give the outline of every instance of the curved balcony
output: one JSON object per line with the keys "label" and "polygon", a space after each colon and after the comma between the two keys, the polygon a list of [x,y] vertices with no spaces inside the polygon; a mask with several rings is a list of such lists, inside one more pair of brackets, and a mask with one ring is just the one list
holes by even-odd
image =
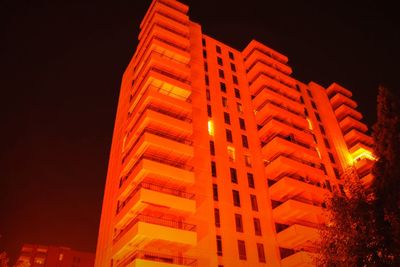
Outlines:
{"label": "curved balcony", "polygon": [[124,228],[117,231],[113,240],[112,254],[113,254],[115,258],[122,258],[130,252],[132,251],[132,246],[139,250],[143,249],[147,245],[153,242],[155,246],[175,248],[177,249],[186,247],[195,246],[197,242],[196,226],[192,224],[188,224],[178,220],[167,219],[140,214],[139,214],[128,223]]}
{"label": "curved balcony", "polygon": [[351,116],[353,118],[357,120],[361,120],[362,118],[362,114],[354,109],[350,107],[345,104],[343,104],[336,108],[334,112],[339,122],[347,116]]}
{"label": "curved balcony", "polygon": [[269,192],[271,199],[277,201],[281,201],[292,198],[297,196],[303,198],[322,203],[329,194],[329,191],[316,185],[312,184],[312,181],[308,181],[302,177],[298,177],[294,178],[294,177],[285,176],[269,187]]}
{"label": "curved balcony", "polygon": [[366,132],[368,131],[368,127],[363,123],[358,120],[357,120],[352,117],[348,116],[341,120],[339,124],[342,131],[345,134],[349,131],[353,129],[356,129],[362,132]]}
{"label": "curved balcony", "polygon": [[353,108],[354,110],[358,106],[356,102],[350,98],[340,93],[335,94],[330,100],[330,102],[332,106],[333,109],[335,109],[342,104],[346,104],[347,106]]}
{"label": "curved balcony", "polygon": [[352,97],[352,92],[349,90],[343,87],[336,83],[334,83],[330,85],[326,90],[328,97],[330,98],[336,94],[336,93],[340,93],[348,97]]}

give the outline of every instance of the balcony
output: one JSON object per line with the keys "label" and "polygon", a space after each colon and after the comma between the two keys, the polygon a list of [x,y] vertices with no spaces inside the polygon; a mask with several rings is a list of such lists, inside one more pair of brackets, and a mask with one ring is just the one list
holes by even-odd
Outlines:
{"label": "balcony", "polygon": [[303,198],[309,199],[317,202],[322,203],[325,199],[329,192],[325,189],[312,184],[311,185],[312,181],[306,181],[306,179],[299,177],[294,178],[292,177],[285,176],[271,186],[269,188],[269,192],[271,199],[277,201],[281,201],[292,198],[297,196]]}
{"label": "balcony", "polygon": [[354,109],[344,104],[343,104],[340,106],[334,111],[337,118],[339,122],[347,116],[351,116],[353,118],[357,120],[361,120],[362,118],[362,114]]}
{"label": "balcony", "polygon": [[122,169],[122,173],[127,173],[131,168],[138,158],[140,158],[143,154],[152,155],[164,158],[169,161],[174,160],[178,162],[185,162],[189,160],[193,157],[193,148],[190,143],[184,139],[174,139],[174,136],[169,136],[165,133],[150,129],[145,129],[139,136],[135,137],[134,143],[129,147],[127,147],[127,150],[122,158],[122,162],[123,164]]}
{"label": "balcony", "polygon": [[282,71],[279,69],[279,65],[274,63],[276,63],[277,62],[271,59],[269,60],[264,60],[258,59],[251,65],[247,68],[247,76],[248,80],[253,80],[259,73],[263,72],[267,72],[273,76],[276,77],[282,76],[286,76],[287,75],[282,75]]}
{"label": "balcony", "polygon": [[283,106],[280,106],[274,103],[270,102],[266,102],[261,108],[255,115],[256,120],[257,124],[262,125],[264,125],[265,121],[271,118],[272,117],[277,118],[281,120],[287,121],[301,129],[308,129],[308,122],[304,116],[304,115],[297,114]]}
{"label": "balcony", "polygon": [[315,254],[303,251],[300,251],[292,255],[281,260],[281,267],[305,267],[316,266],[315,259],[316,255]]}
{"label": "balcony", "polygon": [[292,175],[290,174],[301,176],[306,178],[307,177],[317,182],[323,181],[325,179],[325,175],[323,171],[319,169],[319,165],[310,163],[294,157],[290,155],[281,155],[268,163],[265,168],[266,174],[269,179],[273,180],[282,175]]}
{"label": "balcony", "polygon": [[341,120],[339,124],[341,129],[343,133],[346,133],[352,129],[356,129],[362,132],[366,132],[368,129],[368,127],[363,123],[349,116],[348,116]]}
{"label": "balcony", "polygon": [[288,62],[288,58],[282,54],[274,50],[255,40],[252,40],[242,52],[243,55],[246,61],[249,57],[250,57],[252,53],[258,51],[275,60],[283,64],[285,64]]}
{"label": "balcony", "polygon": [[117,210],[117,215],[115,219],[116,225],[118,227],[125,224],[128,220],[145,210],[154,206],[158,210],[168,210],[173,211],[174,215],[178,215],[183,216],[187,214],[193,214],[196,210],[196,203],[194,199],[194,194],[175,188],[153,183],[142,182],[137,185],[123,201],[120,201]]}
{"label": "balcony", "polygon": [[345,104],[350,107],[354,109],[358,106],[356,102],[350,98],[340,93],[335,94],[330,100],[330,102],[332,106],[333,109],[335,109],[342,104]]}
{"label": "balcony", "polygon": [[363,176],[362,178],[361,176],[361,181],[365,186],[369,187],[372,183],[374,179],[374,175],[373,177],[372,173],[369,172],[368,174]]}
{"label": "balcony", "polygon": [[[146,129],[154,129],[167,135],[173,136],[178,139],[189,139],[193,132],[192,124],[158,112],[150,109],[146,109],[141,115],[140,120],[131,120],[127,128],[128,130],[127,139],[131,144],[136,140],[132,136],[138,135]],[[128,143],[127,146],[132,145]]]}
{"label": "balcony", "polygon": [[291,249],[298,249],[315,246],[315,242],[319,239],[319,233],[317,228],[296,224],[294,224],[282,231],[277,234],[277,241],[280,247]]}
{"label": "balcony", "polygon": [[308,145],[314,144],[314,140],[311,134],[307,131],[297,127],[294,125],[284,120],[281,120],[277,118],[271,118],[265,122],[261,129],[259,129],[258,133],[261,140],[263,143],[268,138],[276,134],[288,135],[292,135],[298,140]]}
{"label": "balcony", "polygon": [[304,106],[299,102],[288,97],[278,90],[270,87],[265,87],[259,92],[257,92],[256,97],[252,100],[253,106],[257,109],[266,101],[268,100],[282,106],[286,106],[291,108],[290,109],[297,113],[302,114],[303,114],[304,110]]}
{"label": "balcony", "polygon": [[187,101],[183,101],[177,96],[172,97],[164,92],[162,88],[153,86],[149,86],[146,90],[142,90],[141,92],[137,92],[133,98],[132,96],[133,101],[129,109],[128,115],[134,123],[139,117],[146,109],[150,109],[159,113],[170,116],[183,121],[191,122],[192,105]]}
{"label": "balcony", "polygon": [[159,0],[152,5],[149,12],[147,12],[140,25],[141,29],[146,26],[153,12],[158,11],[162,11],[174,17],[183,21],[187,21],[188,20],[188,16],[186,15],[189,9],[188,6],[181,3],[177,1],[161,0]]}
{"label": "balcony", "polygon": [[174,186],[175,185],[188,186],[194,184],[194,173],[192,172],[192,168],[181,163],[174,161],[169,161],[165,158],[147,157],[140,157],[137,161],[124,176],[122,176],[120,183],[120,189],[121,195],[126,195],[132,189],[133,185],[139,183],[148,177],[152,178],[156,177],[164,183],[162,184]]}
{"label": "balcony", "polygon": [[289,154],[299,158],[303,158],[305,160],[313,162],[317,162],[320,160],[316,151],[315,148],[296,140],[292,139],[293,140],[288,140],[289,137],[282,135],[278,134],[271,137],[265,141],[266,144],[262,148],[262,153],[265,159],[270,160],[275,157],[281,154]]}
{"label": "balcony", "polygon": [[253,52],[247,57],[245,61],[245,65],[249,72],[251,70],[253,66],[259,62],[264,62],[264,64],[266,64],[275,68],[279,71],[287,75],[289,75],[292,73],[292,69],[288,66],[272,58],[259,50],[253,50]]}
{"label": "balcony", "polygon": [[273,77],[264,72],[260,73],[259,73],[257,77],[255,77],[254,81],[251,82],[249,87],[250,89],[251,94],[255,94],[259,89],[265,87],[265,86],[269,87],[276,88],[288,95],[292,98],[297,99],[299,99],[300,95],[298,91],[295,89],[282,82],[277,80]]}
{"label": "balcony", "polygon": [[117,267],[123,267],[127,266],[132,267],[147,267],[151,266],[164,267],[178,267],[187,266],[196,267],[197,260],[195,259],[182,257],[180,256],[175,256],[166,254],[162,254],[157,252],[143,251],[136,251],[121,262],[117,262]]}
{"label": "balcony", "polygon": [[353,129],[343,136],[350,150],[352,150],[352,147],[358,142],[360,142],[369,146],[372,146],[373,144],[373,138],[355,129]]}
{"label": "balcony", "polygon": [[336,93],[340,93],[345,96],[350,97],[352,97],[352,92],[349,90],[335,83],[334,83],[330,85],[326,90],[328,97],[330,97],[330,98],[336,94]]}
{"label": "balcony", "polygon": [[301,201],[293,199],[290,199],[275,207],[272,212],[275,222],[283,224],[289,224],[289,225],[298,223],[305,224],[322,224],[325,220],[324,212],[322,207],[307,203],[303,202],[308,200],[303,200]]}
{"label": "balcony", "polygon": [[158,37],[169,42],[175,44],[173,45],[178,46],[185,50],[189,48],[190,46],[190,39],[185,36],[183,36],[177,32],[174,31],[162,25],[158,24],[152,24],[150,28],[148,34],[146,38],[150,39],[154,37]]}
{"label": "balcony", "polygon": [[116,258],[122,258],[130,252],[131,252],[133,248],[140,250],[144,248],[151,243],[152,248],[155,249],[168,247],[172,249],[182,249],[186,247],[195,246],[197,242],[196,226],[192,224],[188,224],[178,220],[168,219],[139,214],[122,229],[116,232],[113,242],[112,254]]}

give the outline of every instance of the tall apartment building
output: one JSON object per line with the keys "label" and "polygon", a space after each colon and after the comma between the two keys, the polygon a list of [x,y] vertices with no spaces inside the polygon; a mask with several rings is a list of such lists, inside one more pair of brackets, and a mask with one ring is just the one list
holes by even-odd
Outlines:
{"label": "tall apartment building", "polygon": [[48,246],[33,244],[24,244],[21,249],[20,254],[16,262],[15,267],[25,267],[29,266],[38,267],[92,267],[94,264],[94,260],[95,256],[94,253],[84,252],[71,249],[72,248],[53,246]]}
{"label": "tall apartment building", "polygon": [[254,40],[242,52],[203,34],[200,24],[190,21],[187,6],[174,0],[154,0],[141,23],[137,49],[123,76],[112,144],[104,198],[95,265],[99,267],[112,266],[306,266],[312,265],[312,254],[318,252],[313,242],[318,238],[317,226],[324,222],[324,197],[332,190],[343,190],[341,175],[355,169],[364,182],[371,179],[370,169],[374,158],[371,147],[372,139],[366,134],[367,126],[360,121],[361,116],[349,90],[335,83],[325,88],[313,82],[306,84],[294,79],[286,56]]}

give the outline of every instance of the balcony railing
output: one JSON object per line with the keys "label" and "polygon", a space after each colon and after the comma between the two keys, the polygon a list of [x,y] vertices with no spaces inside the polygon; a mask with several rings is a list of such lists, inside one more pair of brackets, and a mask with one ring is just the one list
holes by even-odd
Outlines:
{"label": "balcony railing", "polygon": [[137,259],[141,259],[151,261],[159,262],[163,263],[179,265],[188,266],[194,267],[197,266],[197,260],[195,259],[178,256],[169,255],[146,251],[136,251],[125,259],[117,264],[117,267],[121,267],[129,265],[132,262]]}
{"label": "balcony railing", "polygon": [[289,135],[285,135],[278,133],[276,133],[274,134],[265,140],[261,142],[262,147],[269,143],[271,141],[275,138],[278,137],[290,142],[298,145],[303,147],[307,149],[311,149],[314,151],[316,150],[311,146],[307,144],[297,140],[295,140],[293,136]]}
{"label": "balcony railing", "polygon": [[302,159],[298,157],[294,156],[290,154],[284,153],[279,153],[278,155],[274,156],[271,160],[263,162],[265,167],[267,166],[271,163],[278,158],[282,156],[299,162],[309,166],[315,168],[323,170],[323,168],[321,164],[319,163],[313,163]]}
{"label": "balcony railing", "polygon": [[141,140],[141,137],[143,137],[143,135],[147,133],[155,135],[161,137],[184,144],[188,145],[192,145],[193,142],[184,138],[174,135],[169,134],[166,132],[150,128],[147,128],[143,130],[139,136],[137,136],[136,141],[131,145],[129,149],[122,158],[122,163],[124,163],[127,158],[135,147]]}
{"label": "balcony railing", "polygon": [[189,171],[193,171],[194,168],[191,166],[186,164],[186,163],[173,160],[170,160],[164,157],[160,157],[155,155],[152,155],[147,153],[136,160],[135,164],[131,167],[127,174],[120,178],[119,188],[123,187],[122,186],[126,181],[134,170],[137,165],[143,160],[149,160],[168,165],[174,167],[182,169]]}
{"label": "balcony railing", "polygon": [[119,202],[117,208],[117,214],[121,211],[132,198],[142,189],[146,189],[163,193],[176,196],[183,198],[189,199],[193,199],[195,195],[196,194],[190,193],[189,193],[185,191],[170,187],[168,187],[156,184],[144,182],[140,182],[124,201]]}
{"label": "balcony railing", "polygon": [[272,207],[273,209],[278,207],[284,203],[289,200],[294,200],[302,203],[324,208],[326,207],[324,203],[321,204],[321,203],[317,201],[313,201],[310,199],[298,196],[290,196],[292,197],[287,197],[287,198],[280,201],[272,200],[271,199]]}
{"label": "balcony railing", "polygon": [[279,118],[275,116],[270,116],[272,117],[268,117],[259,125],[257,125],[257,130],[259,130],[268,123],[272,120],[275,120],[280,122],[286,125],[294,128],[305,133],[310,134],[312,133],[307,129],[300,127],[292,123],[287,121],[287,120]]}
{"label": "balcony railing", "polygon": [[280,90],[273,88],[270,86],[262,86],[252,95],[256,96],[265,89],[269,90],[285,97],[291,100],[300,104],[299,100],[296,98],[290,95],[285,93]]}
{"label": "balcony railing", "polygon": [[291,89],[296,90],[294,85],[286,82],[266,72],[262,71],[254,77],[250,82],[249,80],[249,84],[250,86],[262,75],[264,75],[285,86]]}
{"label": "balcony railing", "polygon": [[277,103],[273,101],[268,99],[269,100],[265,100],[257,109],[257,113],[258,112],[266,105],[270,103],[271,104],[280,108],[288,111],[303,118],[306,118],[306,116],[302,113],[296,111],[288,107],[286,107]]}
{"label": "balcony railing", "polygon": [[156,217],[150,216],[142,214],[138,214],[135,218],[128,223],[123,229],[119,230],[116,235],[113,241],[115,243],[127,232],[135,225],[140,222],[144,222],[146,223],[158,225],[188,231],[192,231],[192,232],[196,231],[196,225],[192,224],[185,223],[179,220],[165,219],[166,218]]}

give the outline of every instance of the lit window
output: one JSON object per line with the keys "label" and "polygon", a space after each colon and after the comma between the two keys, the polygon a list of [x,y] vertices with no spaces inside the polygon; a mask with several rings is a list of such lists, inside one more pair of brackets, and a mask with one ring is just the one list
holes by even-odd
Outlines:
{"label": "lit window", "polygon": [[212,120],[209,120],[208,123],[208,132],[210,136],[214,136],[214,124]]}
{"label": "lit window", "polygon": [[245,155],[244,158],[245,164],[247,167],[251,167],[252,166],[251,159],[249,155]]}
{"label": "lit window", "polygon": [[63,253],[60,253],[59,256],[59,261],[62,261],[63,259],[63,255],[64,257]]}
{"label": "lit window", "polygon": [[237,103],[237,110],[239,113],[243,113],[243,108],[241,104],[242,103]]}
{"label": "lit window", "polygon": [[40,264],[40,265],[44,264],[45,260],[44,258],[35,258],[34,261],[35,264]]}
{"label": "lit window", "polygon": [[226,97],[222,97],[222,103],[223,107],[227,108],[228,106],[228,101]]}
{"label": "lit window", "polygon": [[234,162],[236,158],[235,152],[235,148],[231,146],[229,146],[228,145],[227,150],[229,161]]}

